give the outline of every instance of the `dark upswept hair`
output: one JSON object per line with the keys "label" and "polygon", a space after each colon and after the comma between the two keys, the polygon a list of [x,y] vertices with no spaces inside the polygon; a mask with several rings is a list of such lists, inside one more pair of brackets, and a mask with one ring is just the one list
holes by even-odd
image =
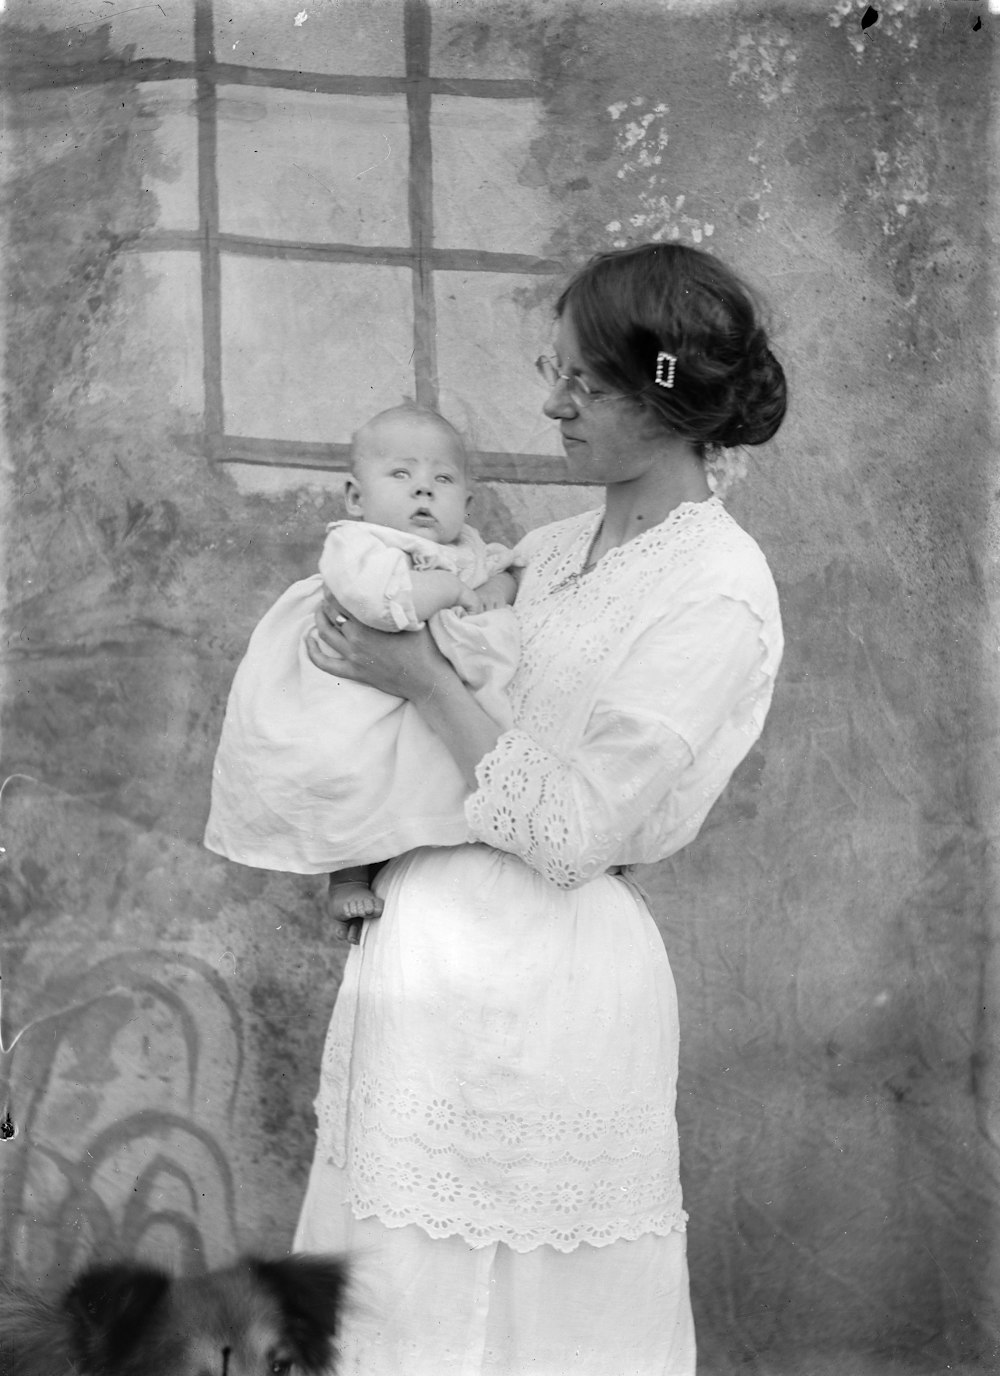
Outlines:
{"label": "dark upswept hair", "polygon": [[[650,243],[596,255],[573,276],[556,302],[557,318],[569,311],[584,362],[604,384],[641,400],[667,426],[695,444],[703,454],[707,448],[762,444],[777,432],[786,411],[786,384],[783,369],[769,347],[761,307],[750,288],[716,257],[687,245]],[[677,356],[673,388],[656,385],[657,355],[661,350]]]}

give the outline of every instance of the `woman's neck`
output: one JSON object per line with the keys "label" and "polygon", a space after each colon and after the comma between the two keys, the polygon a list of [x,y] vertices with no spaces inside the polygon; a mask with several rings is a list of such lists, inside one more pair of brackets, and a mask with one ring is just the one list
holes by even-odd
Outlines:
{"label": "woman's neck", "polygon": [[609,549],[625,543],[665,520],[682,503],[705,501],[711,494],[702,460],[690,446],[680,442],[666,451],[639,477],[623,483],[609,485],[605,490],[605,514],[592,551],[590,563]]}

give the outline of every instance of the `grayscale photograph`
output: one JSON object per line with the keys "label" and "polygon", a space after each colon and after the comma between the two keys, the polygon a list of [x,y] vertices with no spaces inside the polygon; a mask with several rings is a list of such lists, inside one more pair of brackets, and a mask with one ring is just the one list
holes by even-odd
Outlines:
{"label": "grayscale photograph", "polygon": [[0,0],[0,340],[4,402],[0,468],[0,1376],[995,1376],[1000,1370],[1000,390],[1000,0]]}

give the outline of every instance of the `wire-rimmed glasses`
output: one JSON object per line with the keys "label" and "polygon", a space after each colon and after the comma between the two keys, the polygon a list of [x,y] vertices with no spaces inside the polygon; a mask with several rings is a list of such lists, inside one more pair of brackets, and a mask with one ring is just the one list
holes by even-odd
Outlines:
{"label": "wire-rimmed glasses", "polygon": [[609,400],[618,397],[620,393],[610,393],[596,392],[582,375],[560,372],[556,358],[542,354],[535,361],[536,370],[547,387],[554,389],[561,381],[566,383],[568,393],[574,405],[578,408],[582,408],[601,400]]}

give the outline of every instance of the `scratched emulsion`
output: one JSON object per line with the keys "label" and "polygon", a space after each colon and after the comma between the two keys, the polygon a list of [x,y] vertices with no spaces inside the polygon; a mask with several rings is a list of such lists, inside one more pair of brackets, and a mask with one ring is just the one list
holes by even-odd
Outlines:
{"label": "scratched emulsion", "polygon": [[[985,529],[994,494],[988,386],[993,348],[987,94],[996,79],[996,20],[974,6],[884,2],[867,26],[858,0],[791,6],[570,2],[293,5],[216,3],[212,35],[219,60],[253,67],[402,78],[417,51],[433,77],[525,85],[444,91],[420,113],[419,196],[408,185],[406,95],[379,88],[367,121],[348,96],[235,81],[219,90],[219,208],[224,233],[393,247],[434,223],[434,245],[506,254],[495,280],[462,264],[412,280],[340,264],[342,289],[309,261],[223,256],[221,328],[245,350],[222,355],[223,397],[250,432],[312,440],[410,365],[415,301],[443,393],[498,448],[507,428],[515,454],[542,445],[529,363],[542,349],[555,278],[509,272],[515,251],[571,266],[597,249],[648,239],[695,244],[734,261],[768,294],[793,406],[776,444],[733,461],[732,509],[764,545],[780,586],[789,646],[769,725],[695,845],[643,876],[678,979],[683,1033],[680,1110],[693,1288],[704,1372],[788,1376],[991,1370],[996,1364],[994,1164],[986,1134],[993,1002],[982,972],[991,930],[988,809],[996,760]],[[285,583],[311,570],[325,521],[341,512],[330,481],[209,465],[203,451],[201,258],[168,238],[198,228],[197,117],[191,68],[165,83],[135,82],[128,57],[192,59],[193,6],[123,12],[102,29],[81,0],[20,0],[8,25],[7,317],[8,450],[3,778],[15,775],[0,797],[4,1035],[0,1074],[19,1133],[0,1142],[0,1264],[52,1275],[96,1244],[152,1247],[194,1266],[257,1239],[287,1246],[310,1155],[316,1067],[343,954],[328,938],[315,882],[230,867],[200,849],[210,767],[229,680],[252,624]],[[529,485],[490,484],[480,497],[480,522],[497,539],[586,504],[586,492]],[[308,348],[279,357],[274,342],[297,319]]]}

